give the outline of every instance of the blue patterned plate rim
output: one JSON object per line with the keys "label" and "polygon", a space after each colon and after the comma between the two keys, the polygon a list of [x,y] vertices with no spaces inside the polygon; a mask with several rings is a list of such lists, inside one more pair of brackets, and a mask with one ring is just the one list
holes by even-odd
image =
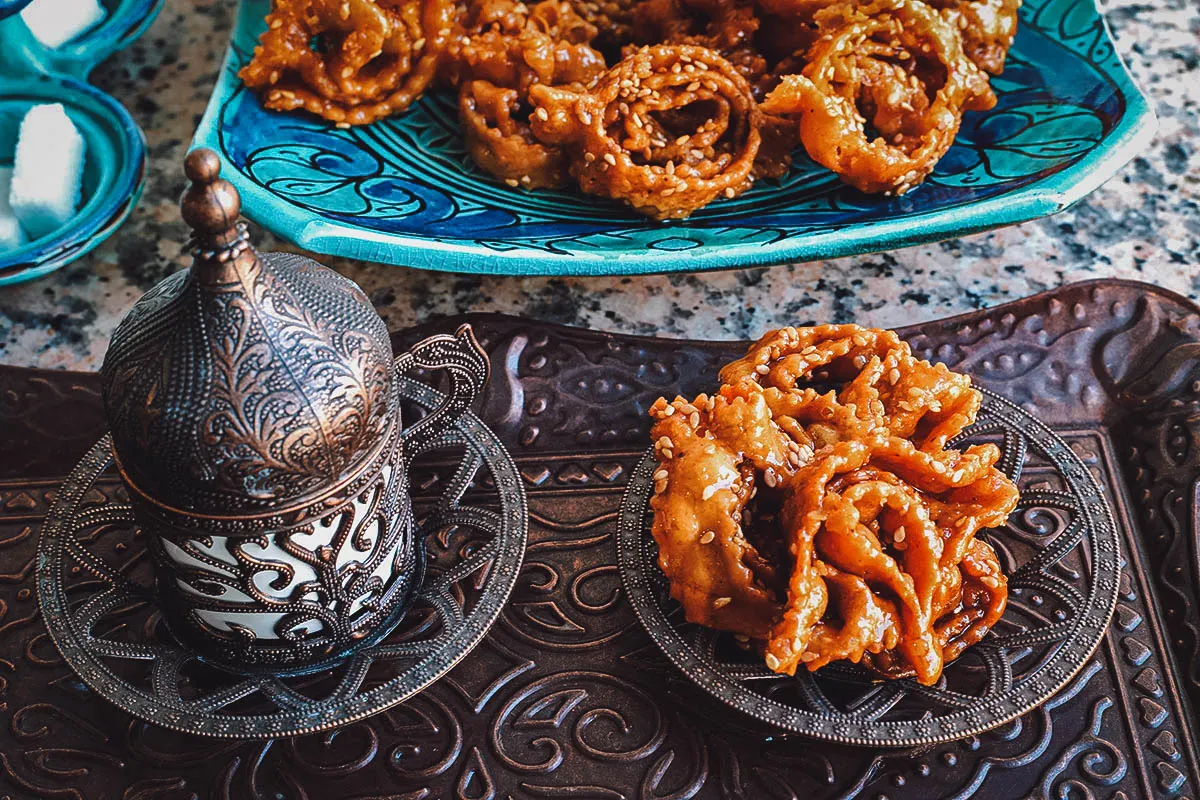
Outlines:
{"label": "blue patterned plate rim", "polygon": [[89,116],[103,115],[107,133],[122,156],[120,164],[107,164],[101,167],[103,190],[85,198],[77,216],[61,230],[0,255],[0,287],[41,277],[84,255],[104,240],[128,217],[140,197],[146,179],[146,142],[142,132],[127,110],[112,97],[89,85],[66,76],[40,76],[22,81],[4,79],[6,97],[22,92],[63,103],[69,110],[74,108]]}
{"label": "blue patterned plate rim", "polygon": [[[228,116],[248,107],[261,107],[241,86],[235,74],[249,55],[237,46],[239,30],[253,24],[255,39],[262,20],[248,20],[247,5],[261,9],[262,0],[242,0],[229,53],[192,144],[215,149],[223,159],[225,175],[242,193],[244,214],[260,225],[306,249],[328,255],[449,272],[520,275],[615,275],[726,269],[835,258],[911,246],[1032,220],[1066,209],[1103,184],[1150,142],[1158,128],[1155,115],[1116,51],[1108,25],[1092,0],[1025,0],[1022,32],[1032,44],[1031,19],[1046,11],[1060,11],[1055,24],[1087,29],[1073,35],[1093,50],[1104,53],[1104,63],[1093,63],[1061,42],[1058,47],[1110,85],[1118,111],[1114,123],[1085,153],[1015,187],[989,197],[960,199],[922,210],[903,211],[903,205],[918,205],[923,187],[887,203],[901,206],[899,213],[877,213],[873,220],[815,224],[799,233],[794,225],[753,224],[754,209],[729,222],[698,215],[686,223],[649,223],[628,212],[622,228],[591,231],[586,235],[539,238],[432,234],[419,227],[414,231],[380,230],[348,214],[320,213],[289,201],[247,173],[244,163],[230,155]],[[345,135],[329,126],[313,134],[312,118],[298,113],[274,115],[280,122],[269,130],[302,130],[311,137]],[[1040,142],[1034,150],[1049,151],[1065,145],[1060,139]],[[877,202],[844,189],[864,209]],[[424,187],[454,199],[449,190],[426,183]],[[1017,86],[1016,91],[1046,90],[1045,86]],[[1019,57],[1023,39],[1019,37],[1012,57]],[[1035,28],[1036,37],[1050,39],[1044,29]],[[379,157],[365,146],[363,154]],[[1048,94],[1043,108],[1055,99]]]}

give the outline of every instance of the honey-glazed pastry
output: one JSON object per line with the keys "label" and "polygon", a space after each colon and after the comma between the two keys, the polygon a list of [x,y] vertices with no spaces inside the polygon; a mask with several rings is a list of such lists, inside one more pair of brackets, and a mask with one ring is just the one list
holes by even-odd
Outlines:
{"label": "honey-glazed pastry", "polygon": [[993,443],[952,449],[948,442],[975,421],[982,397],[966,376],[917,358],[896,334],[847,324],[771,331],[721,371],[720,391],[691,400],[660,398],[650,410],[656,459],[653,535],[659,546],[659,561],[688,620],[753,639],[771,670],[788,674],[844,660],[860,663],[888,678],[912,677],[927,685],[938,681],[945,664],[985,636],[1004,613],[1008,585],[995,552],[977,533],[1003,524],[1019,499],[1016,487],[996,466],[1001,453]]}
{"label": "honey-glazed pastry", "polygon": [[469,154],[479,167],[515,188],[556,188],[565,185],[569,178],[567,157],[561,149],[544,145],[532,135],[527,120],[520,119],[521,98],[517,90],[498,86],[482,80],[471,80],[460,86],[459,111]]}
{"label": "honey-glazed pastry", "polygon": [[866,193],[903,194],[922,182],[952,145],[965,110],[983,110],[996,103],[986,76],[963,52],[960,33],[933,8],[916,0],[876,0],[868,4],[844,3],[819,11],[820,38],[808,49],[804,67],[796,74],[786,74],[763,102],[763,111],[798,119],[800,139],[811,158],[836,173],[845,182]]}
{"label": "honey-glazed pastry", "polygon": [[531,6],[517,0],[476,0],[467,12],[463,28],[453,40],[444,76],[459,89],[459,114],[469,154],[480,168],[516,189],[557,188],[568,183],[568,158],[562,148],[539,141],[532,133],[529,122],[528,92],[536,84],[583,87],[606,69],[602,56],[589,45],[596,35],[595,27],[578,16],[568,2],[544,0]]}
{"label": "honey-glazed pastry", "polygon": [[606,66],[602,55],[590,46],[597,33],[596,28],[575,13],[570,3],[547,0],[531,5],[515,0],[474,0],[467,12],[462,27],[451,44],[444,74],[451,83],[458,85],[471,80],[484,80],[496,86],[519,90],[523,102],[531,86],[538,83],[552,85],[586,85],[604,71]]}
{"label": "honey-glazed pastry", "polygon": [[634,10],[643,0],[571,0],[572,5],[577,14],[596,27],[598,33],[597,44],[604,47],[617,48],[634,41]]}
{"label": "honey-glazed pastry", "polygon": [[405,110],[434,80],[454,23],[457,8],[452,0],[274,0],[264,33],[250,61],[238,74],[248,88],[258,91],[266,107],[278,111],[302,109],[342,125],[362,125]]}
{"label": "honey-glazed pastry", "polygon": [[760,142],[758,111],[746,79],[727,61],[709,49],[691,45],[657,45],[633,51],[583,91],[544,86],[534,86],[529,95],[535,109],[531,127],[538,140],[569,149],[572,173],[583,192],[625,201],[634,210],[657,219],[683,218],[719,197],[733,197],[748,188]]}
{"label": "honey-glazed pastry", "polygon": [[931,5],[941,10],[944,17],[955,27],[961,31],[964,52],[979,68],[993,75],[998,75],[1003,72],[1008,53],[1014,41],[1018,27],[1018,14],[1022,0],[925,0]]}
{"label": "honey-glazed pastry", "polygon": [[999,73],[1015,37],[1020,0],[640,0],[282,0],[273,0],[265,31],[251,60],[238,74],[270,110],[307,110],[343,127],[366,124],[403,112],[430,87],[455,90],[467,150],[480,169],[514,187],[560,188],[574,181],[583,193],[617,200],[654,219],[681,219],[719,199],[736,197],[761,178],[783,178],[797,148],[862,192],[898,196],[922,183],[953,144],[965,112],[989,110],[997,102],[986,75]]}
{"label": "honey-glazed pastry", "polygon": [[767,62],[755,46],[754,41],[760,22],[755,6],[748,0],[643,0],[635,9],[634,19],[639,43],[645,44],[689,44],[708,48],[716,52],[732,64],[752,85],[764,76],[767,70]]}

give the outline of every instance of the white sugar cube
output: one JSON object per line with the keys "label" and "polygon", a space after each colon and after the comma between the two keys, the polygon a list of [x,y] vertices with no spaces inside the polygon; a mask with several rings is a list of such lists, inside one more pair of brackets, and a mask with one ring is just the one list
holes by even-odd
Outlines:
{"label": "white sugar cube", "polygon": [[20,225],[9,204],[9,193],[13,171],[12,167],[0,167],[0,255],[17,248],[26,242],[26,238]]}
{"label": "white sugar cube", "polygon": [[22,10],[21,17],[33,35],[40,43],[49,48],[57,48],[92,28],[105,19],[106,11],[98,0],[36,0]]}
{"label": "white sugar cube", "polygon": [[61,104],[47,104],[31,107],[22,120],[19,131],[9,201],[26,234],[35,239],[58,230],[74,216],[80,199],[85,153],[85,142]]}

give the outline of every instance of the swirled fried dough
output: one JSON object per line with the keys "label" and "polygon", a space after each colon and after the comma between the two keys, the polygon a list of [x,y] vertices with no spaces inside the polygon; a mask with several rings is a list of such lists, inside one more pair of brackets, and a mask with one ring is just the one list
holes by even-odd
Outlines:
{"label": "swirled fried dough", "polygon": [[732,64],[752,84],[766,74],[767,62],[752,44],[760,23],[755,6],[747,0],[644,0],[635,7],[634,19],[639,43],[645,44],[686,44],[704,47],[715,51]]}
{"label": "swirled fried dough", "polygon": [[459,114],[468,150],[476,165],[515,188],[558,188],[569,180],[569,162],[562,148],[538,141],[529,126],[529,88],[538,84],[582,88],[605,69],[603,57],[589,45],[596,35],[596,28],[578,16],[568,2],[548,0],[529,6],[517,0],[480,0],[468,9],[464,28],[452,40],[444,76],[459,87]]}
{"label": "swirled fried dough", "polygon": [[630,43],[634,40],[633,32],[634,28],[633,18],[635,9],[641,0],[571,0],[573,8],[579,15],[597,27],[599,43],[608,46],[618,46]]}
{"label": "swirled fried dough", "polygon": [[791,675],[801,664],[812,670],[841,659],[861,663],[886,677],[913,677],[927,685],[939,680],[944,664],[984,637],[1004,613],[1008,586],[995,551],[976,533],[1003,524],[1017,503],[1016,487],[995,465],[1001,453],[991,443],[950,450],[947,443],[974,422],[982,398],[966,376],[916,358],[895,333],[842,324],[809,328],[788,328],[769,333],[721,371],[720,391],[691,400],[660,398],[651,408],[656,459],[653,534],[659,546],[660,564],[689,620],[758,640],[769,669]]}
{"label": "swirled fried dough", "polygon": [[801,73],[785,75],[762,103],[767,112],[799,118],[799,137],[811,157],[863,192],[903,194],[922,182],[954,142],[964,109],[985,109],[996,103],[985,74],[964,54],[958,30],[927,4],[913,0],[877,0],[869,4],[846,3],[824,9],[817,16],[820,36],[809,50]]}
{"label": "swirled fried dough", "polygon": [[535,110],[531,125],[535,136],[544,142],[565,146],[572,154],[572,172],[584,192],[626,201],[637,212],[660,219],[684,217],[720,196],[733,197],[751,185],[751,170],[759,147],[758,112],[748,83],[729,62],[707,48],[689,45],[657,45],[636,50],[582,91],[538,85],[529,91]]}
{"label": "swirled fried dough", "polygon": [[590,44],[597,34],[596,28],[577,15],[569,3],[548,0],[529,6],[518,0],[478,0],[468,9],[463,29],[450,45],[445,74],[456,86],[468,80],[484,80],[497,86],[518,90],[523,103],[531,86],[535,84],[560,85],[587,85],[606,69],[604,59]]}
{"label": "swirled fried dough", "polygon": [[950,24],[962,32],[964,52],[979,68],[994,75],[1001,74],[1018,29],[1018,13],[1022,0],[927,0],[929,4],[939,9]]}
{"label": "swirled fried dough", "polygon": [[651,502],[655,511],[654,534],[660,545],[660,565],[671,580],[672,595],[683,604],[691,621],[760,638],[766,638],[778,613],[777,590],[780,586],[776,568],[743,530],[744,515],[756,482],[757,465],[777,475],[789,474],[804,455],[794,441],[776,425],[760,394],[740,395],[731,392],[710,398],[702,396],[693,403],[677,398],[672,404],[661,398],[650,411],[659,421],[655,426],[656,450],[662,462],[654,477],[659,491]]}
{"label": "swirled fried dough", "polygon": [[404,111],[430,86],[455,90],[467,150],[480,169],[515,188],[554,188],[575,181],[583,192],[624,202],[638,212],[658,219],[682,218],[718,199],[736,197],[756,180],[785,177],[797,147],[863,193],[903,194],[925,180],[953,142],[965,111],[986,111],[996,103],[987,75],[1001,73],[1017,30],[1018,0],[540,0],[273,0],[266,31],[240,76],[270,110],[304,109],[342,126],[365,124]]}
{"label": "swirled fried dough", "polygon": [[250,62],[238,73],[247,87],[260,90],[266,107],[276,110],[304,109],[336,123],[349,125],[364,124],[404,110],[425,90],[435,76],[457,12],[452,0],[275,0],[264,32]]}
{"label": "swirled fried dough", "polygon": [[499,87],[486,81],[477,80],[464,83],[460,88],[459,112],[469,153],[477,164],[489,173],[504,180],[513,187],[534,188],[565,186],[568,176],[568,162],[561,149],[545,146],[533,137],[526,120],[519,119],[520,99],[518,90]]}

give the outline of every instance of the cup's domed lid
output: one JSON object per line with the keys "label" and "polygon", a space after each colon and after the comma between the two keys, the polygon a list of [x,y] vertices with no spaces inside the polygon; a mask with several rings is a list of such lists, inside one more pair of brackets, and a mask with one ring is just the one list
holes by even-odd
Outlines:
{"label": "cup's domed lid", "polygon": [[358,285],[310,259],[290,254],[258,254],[249,243],[245,225],[237,222],[241,202],[233,186],[219,177],[220,163],[213,151],[197,150],[188,155],[185,171],[192,182],[182,199],[183,216],[193,231],[191,268],[170,276],[141,298],[114,333],[102,367],[103,393],[115,454],[124,477],[137,494],[167,508],[192,514],[233,518],[283,510],[312,501],[351,479],[382,447],[399,415],[391,390],[392,349],[385,325]]}

